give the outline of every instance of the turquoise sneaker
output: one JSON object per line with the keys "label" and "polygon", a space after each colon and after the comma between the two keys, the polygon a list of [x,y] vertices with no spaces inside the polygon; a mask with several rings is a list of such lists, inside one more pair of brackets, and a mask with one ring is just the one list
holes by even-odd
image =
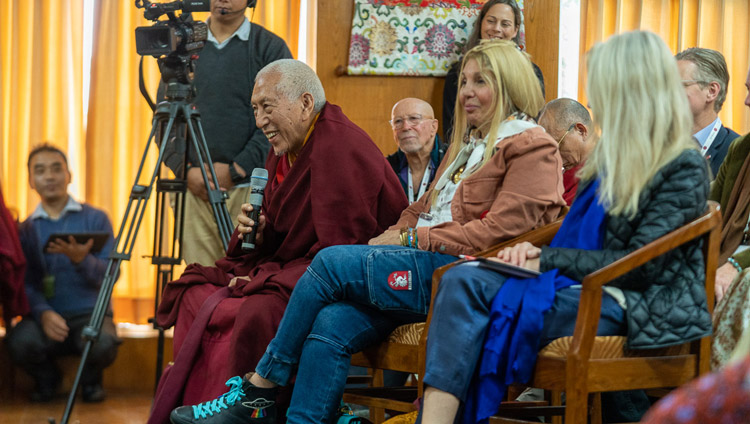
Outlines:
{"label": "turquoise sneaker", "polygon": [[228,392],[211,401],[191,406],[181,406],[171,412],[170,419],[173,424],[244,424],[248,423],[257,424],[274,424],[276,420],[276,398],[277,388],[260,388],[251,384],[247,379],[236,376],[228,380],[225,384],[230,388]]}

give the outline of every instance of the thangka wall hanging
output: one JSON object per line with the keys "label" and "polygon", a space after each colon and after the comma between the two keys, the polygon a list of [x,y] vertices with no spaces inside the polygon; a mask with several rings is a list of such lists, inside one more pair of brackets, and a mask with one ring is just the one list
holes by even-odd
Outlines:
{"label": "thangka wall hanging", "polygon": [[[352,25],[347,72],[351,75],[397,75],[420,76],[444,76],[452,64],[458,60],[461,55],[485,0],[354,0],[354,14]],[[524,28],[522,22],[520,29],[522,41]],[[523,1],[518,1],[519,6],[523,11]]]}

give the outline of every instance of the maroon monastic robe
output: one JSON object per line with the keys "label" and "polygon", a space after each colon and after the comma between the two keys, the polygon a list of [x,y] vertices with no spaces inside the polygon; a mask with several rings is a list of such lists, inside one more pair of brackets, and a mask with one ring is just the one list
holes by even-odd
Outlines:
{"label": "maroon monastic robe", "polygon": [[26,263],[22,248],[20,244],[18,233],[18,226],[5,205],[1,190],[0,193],[0,302],[2,306],[3,318],[6,328],[10,326],[11,319],[16,316],[29,314],[30,310],[24,287],[24,276]]}
{"label": "maroon monastic robe", "polygon": [[564,191],[563,198],[568,206],[572,204],[574,199],[577,192],[577,188],[579,180],[576,176],[576,174],[582,167],[584,163],[582,162],[570,169],[563,172],[563,179]]}
{"label": "maroon monastic robe", "polygon": [[[190,264],[179,279],[168,284],[157,314],[158,324],[167,327],[174,325],[174,350],[176,358],[181,349],[195,349],[191,366],[162,379],[149,423],[168,422],[169,411],[176,406],[210,400],[227,391],[224,383],[228,378],[253,370],[275,333],[293,288],[317,252],[328,246],[346,244],[363,244],[396,222],[407,201],[400,183],[381,152],[366,133],[346,118],[338,106],[327,103],[321,112],[306,143],[281,184],[270,181],[266,188],[262,209],[267,221],[262,242],[254,252],[244,253],[236,230],[225,257],[216,262],[216,268]],[[226,286],[234,276],[250,276],[251,282],[242,281],[232,289],[230,297],[220,301],[204,328],[190,328],[204,300],[220,288]],[[278,164],[287,156],[278,157],[271,150],[266,162],[269,178],[275,178]],[[182,346],[188,331],[202,331],[200,346]],[[160,400],[161,393],[169,393],[177,403]]]}

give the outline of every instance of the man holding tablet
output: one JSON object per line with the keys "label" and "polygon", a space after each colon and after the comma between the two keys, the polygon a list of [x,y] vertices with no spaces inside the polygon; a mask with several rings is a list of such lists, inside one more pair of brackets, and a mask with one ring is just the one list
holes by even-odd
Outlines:
{"label": "man holding tablet", "polygon": [[[85,344],[80,333],[88,323],[96,302],[114,240],[110,221],[104,212],[86,204],[77,202],[66,191],[71,178],[65,155],[60,149],[45,143],[30,151],[28,162],[29,182],[42,201],[19,228],[20,241],[27,260],[25,287],[31,310],[17,325],[9,330],[6,343],[12,360],[35,379],[35,387],[30,399],[41,402],[50,401],[55,395],[61,380],[60,373],[54,362],[55,357],[81,353]],[[92,348],[81,380],[83,400],[89,402],[103,401],[102,370],[114,361],[119,343],[110,310],[103,322],[100,336]]]}

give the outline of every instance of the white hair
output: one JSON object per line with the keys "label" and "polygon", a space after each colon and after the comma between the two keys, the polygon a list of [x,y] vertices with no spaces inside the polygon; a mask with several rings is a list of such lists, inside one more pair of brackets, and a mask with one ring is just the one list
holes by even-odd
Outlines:
{"label": "white hair", "polygon": [[290,100],[297,100],[305,93],[310,93],[314,101],[314,112],[317,113],[322,109],[326,101],[325,94],[321,81],[313,70],[302,61],[291,59],[279,59],[267,65],[256,74],[256,80],[267,74],[278,74],[280,78],[276,88],[278,92],[284,95]]}

